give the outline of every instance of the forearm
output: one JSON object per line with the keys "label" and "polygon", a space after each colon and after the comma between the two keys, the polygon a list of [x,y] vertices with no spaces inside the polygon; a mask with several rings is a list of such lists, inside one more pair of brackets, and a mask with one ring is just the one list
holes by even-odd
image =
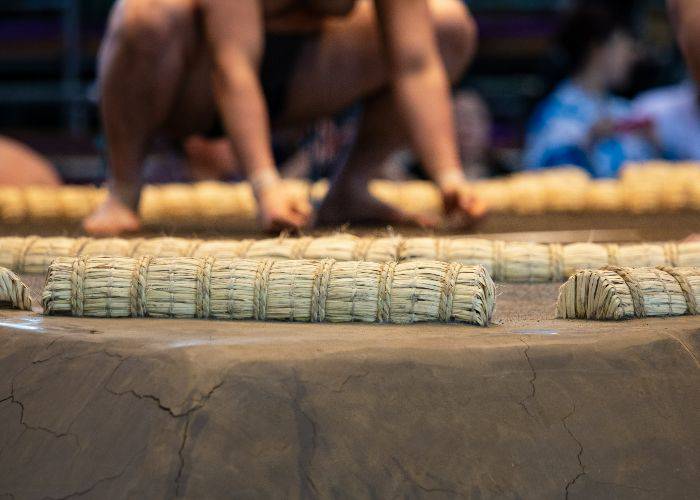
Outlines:
{"label": "forearm", "polygon": [[459,159],[451,102],[448,76],[439,51],[436,34],[427,0],[375,0],[376,6],[387,54],[387,61],[398,106],[401,113],[415,152],[424,165],[428,173],[444,190],[464,181],[464,176]]}
{"label": "forearm", "polygon": [[449,83],[444,67],[438,62],[418,71],[399,77],[394,84],[397,102],[405,123],[414,149],[431,178],[442,187],[466,181],[461,165],[457,145],[454,120],[451,103]]}
{"label": "forearm", "polygon": [[266,105],[258,77],[254,69],[247,64],[231,64],[215,69],[214,74],[214,90],[225,127],[235,152],[247,177],[255,185],[272,182],[278,178],[271,146],[270,128]]}

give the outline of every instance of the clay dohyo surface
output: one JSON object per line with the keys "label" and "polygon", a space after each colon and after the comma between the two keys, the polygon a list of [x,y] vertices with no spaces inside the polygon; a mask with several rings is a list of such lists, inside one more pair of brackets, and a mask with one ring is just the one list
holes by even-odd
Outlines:
{"label": "clay dohyo surface", "polygon": [[[342,325],[160,320],[95,320],[0,311],[0,498],[243,498],[248,497],[449,498],[695,498],[700,474],[700,319],[693,317],[636,320],[618,323],[553,320],[558,284],[499,286],[495,325],[488,328],[427,324],[404,326],[346,324]],[[38,293],[40,280],[29,283]]]}

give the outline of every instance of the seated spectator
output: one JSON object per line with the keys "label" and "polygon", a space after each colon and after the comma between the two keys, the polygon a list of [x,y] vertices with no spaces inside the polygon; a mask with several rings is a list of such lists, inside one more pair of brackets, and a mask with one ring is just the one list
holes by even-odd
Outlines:
{"label": "seated spectator", "polygon": [[650,90],[639,95],[633,102],[633,110],[640,120],[649,120],[653,125],[654,133],[664,158],[671,160],[691,161],[700,159],[700,105],[697,85],[691,80],[685,80],[679,84]]}
{"label": "seated spectator", "polygon": [[568,56],[571,72],[538,107],[528,126],[524,156],[525,168],[536,169],[568,164],[582,166],[595,177],[614,177],[625,161],[641,161],[657,155],[650,123],[645,120],[634,120],[629,102],[612,94],[613,90],[627,81],[636,60],[634,39],[625,22],[604,6],[583,4],[572,12],[564,24],[560,39],[561,46]]}

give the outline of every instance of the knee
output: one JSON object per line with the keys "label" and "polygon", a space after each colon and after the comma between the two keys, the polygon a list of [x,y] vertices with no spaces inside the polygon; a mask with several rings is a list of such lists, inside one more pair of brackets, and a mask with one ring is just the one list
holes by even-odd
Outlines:
{"label": "knee", "polygon": [[435,20],[440,48],[450,79],[455,82],[462,77],[473,57],[476,50],[478,34],[478,29],[475,21],[461,1],[451,0],[434,0],[431,5],[433,16]]}
{"label": "knee", "polygon": [[177,40],[179,36],[186,32],[185,28],[191,15],[189,0],[121,0],[114,10],[110,20],[109,38],[132,51],[140,53],[162,53],[163,48]]}

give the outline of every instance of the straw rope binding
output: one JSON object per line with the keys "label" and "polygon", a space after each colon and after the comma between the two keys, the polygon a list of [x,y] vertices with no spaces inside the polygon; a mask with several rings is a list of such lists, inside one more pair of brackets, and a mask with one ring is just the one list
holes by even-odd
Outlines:
{"label": "straw rope binding", "polygon": [[45,313],[97,317],[154,317],[315,322],[378,322],[382,323],[461,322],[483,326],[488,325],[494,309],[495,291],[493,282],[483,267],[433,261],[395,262],[376,263],[372,262],[321,260],[263,260],[180,257],[174,258],[84,257],[58,258],[50,266],[42,299]]}
{"label": "straw rope binding", "polygon": [[[592,180],[584,169],[569,167],[521,173],[502,178],[481,180],[465,185],[464,189],[478,194],[492,212],[531,214],[551,212],[612,211],[652,212],[687,209],[700,209],[700,164],[649,162],[625,166],[620,180]],[[154,226],[173,224],[199,226],[203,224],[240,228],[254,227],[257,209],[252,190],[248,183],[201,182],[193,184],[150,185],[144,188],[141,199],[140,214],[144,224]],[[107,190],[87,186],[67,186],[58,188],[38,186],[20,187],[0,187],[0,221],[11,223],[47,220],[79,220],[90,214],[104,199]],[[439,214],[443,211],[442,198],[435,184],[424,181],[397,182],[377,180],[371,183],[370,190],[377,198],[390,205],[414,212]],[[286,179],[286,190],[316,201],[326,195],[328,184],[324,181],[312,184],[302,180]]]}
{"label": "straw rope binding", "polygon": [[391,261],[438,260],[463,264],[484,266],[497,282],[537,282],[562,281],[579,269],[593,269],[608,265],[624,267],[652,267],[660,265],[680,267],[700,266],[700,242],[617,245],[612,244],[576,243],[564,245],[492,241],[466,237],[446,238],[356,237],[347,233],[319,238],[278,238],[262,240],[214,240],[210,241],[175,238],[138,239],[40,238],[33,236],[25,238],[12,237],[0,238],[0,265],[14,270],[19,273],[44,274],[52,260],[58,257],[69,257],[102,255],[116,257],[140,257],[144,255],[159,257],[201,257],[291,260],[299,259],[384,262]]}
{"label": "straw rope binding", "polygon": [[23,310],[31,310],[32,304],[30,292],[27,286],[20,280],[18,276],[8,269],[0,267],[0,308],[7,307]]}
{"label": "straw rope binding", "polygon": [[700,267],[674,267],[663,266],[631,269],[617,266],[609,266],[599,270],[585,270],[577,272],[560,288],[557,306],[557,316],[561,318],[605,320],[617,320],[648,317],[690,315],[700,314],[698,307],[700,300]]}

